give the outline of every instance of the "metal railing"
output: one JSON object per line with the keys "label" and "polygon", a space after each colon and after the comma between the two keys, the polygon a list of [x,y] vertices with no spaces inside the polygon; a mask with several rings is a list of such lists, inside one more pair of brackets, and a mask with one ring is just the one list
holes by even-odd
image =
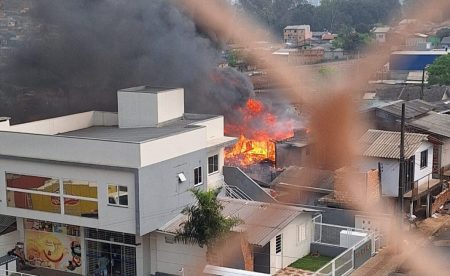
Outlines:
{"label": "metal railing", "polygon": [[239,188],[239,187],[226,184],[225,186],[224,184],[225,192],[226,196],[229,197],[237,199],[240,199],[252,201],[254,200]]}
{"label": "metal railing", "polygon": [[[368,259],[375,254],[375,241],[374,234],[372,233],[339,255],[331,261],[315,272],[313,275],[318,276],[345,276],[350,274],[356,268],[355,251],[358,250],[368,242],[370,241],[370,252],[368,252],[370,255]],[[368,260],[364,260],[363,262],[358,264],[359,266],[363,263]]]}
{"label": "metal railing", "polygon": [[316,222],[316,218],[313,219],[314,231],[313,242],[328,245],[343,247],[348,248],[352,246],[360,240],[369,235],[370,232],[366,230],[343,226],[328,224],[320,222]]}

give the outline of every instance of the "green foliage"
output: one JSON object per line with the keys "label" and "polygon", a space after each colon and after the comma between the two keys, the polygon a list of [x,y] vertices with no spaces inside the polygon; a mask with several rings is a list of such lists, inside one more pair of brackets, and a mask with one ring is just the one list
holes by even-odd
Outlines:
{"label": "green foliage", "polygon": [[332,43],[333,47],[336,48],[341,48],[347,51],[351,52],[355,52],[359,50],[363,47],[369,44],[372,40],[372,39],[369,34],[362,34],[357,32],[353,30],[345,30],[343,33],[339,34],[339,35]]}
{"label": "green foliage", "polygon": [[339,32],[342,28],[349,27],[355,29],[359,32],[363,33],[368,32],[376,23],[388,24],[393,19],[399,18],[401,14],[401,8],[399,0],[322,0],[321,5],[317,7],[310,5],[307,1],[303,0],[240,0],[241,7],[248,13],[252,15],[264,23],[275,32],[281,34],[282,29],[288,25],[306,24],[311,25],[312,30],[328,30],[332,32]]}
{"label": "green foliage", "polygon": [[439,30],[438,30],[436,34],[436,36],[440,38],[442,41],[442,38],[450,36],[450,28],[444,28]]}
{"label": "green foliage", "polygon": [[324,256],[316,256],[308,255],[298,260],[290,265],[288,266],[292,267],[309,271],[311,271],[315,272],[333,259],[332,257]]}
{"label": "green foliage", "polygon": [[436,84],[439,85],[450,85],[450,55],[444,55],[435,60],[435,61],[428,69],[428,83],[432,85]]}
{"label": "green foliage", "polygon": [[328,78],[332,76],[334,73],[335,75],[336,70],[333,68],[325,66],[321,66],[319,70],[319,72],[320,76],[324,78]]}
{"label": "green foliage", "polygon": [[236,51],[234,50],[230,52],[227,59],[228,65],[232,67],[236,67],[238,62],[238,55]]}
{"label": "green foliage", "polygon": [[188,217],[186,222],[183,223],[181,229],[177,231],[175,238],[176,241],[188,244],[197,244],[201,247],[215,244],[218,241],[225,237],[231,230],[235,226],[241,223],[241,220],[235,217],[225,218],[221,213],[223,207],[217,199],[219,190],[202,191],[197,189],[192,189],[191,191],[197,200],[197,204],[189,206],[183,209],[182,213]]}

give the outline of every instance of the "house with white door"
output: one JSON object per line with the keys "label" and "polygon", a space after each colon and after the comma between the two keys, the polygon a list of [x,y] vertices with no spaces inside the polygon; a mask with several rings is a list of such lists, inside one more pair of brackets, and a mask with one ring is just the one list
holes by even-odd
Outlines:
{"label": "house with white door", "polygon": [[[404,189],[404,197],[409,200],[410,213],[412,213],[422,208],[426,209],[428,215],[431,205],[431,193],[442,188],[440,179],[434,179],[432,174],[433,154],[433,145],[430,141],[429,136],[425,134],[411,133],[405,133],[405,143],[404,154],[406,162],[406,181]],[[362,152],[362,157],[358,165],[363,170],[380,169],[381,179],[381,186],[382,196],[397,198],[399,194],[400,140],[400,132],[369,129],[359,140]]]}

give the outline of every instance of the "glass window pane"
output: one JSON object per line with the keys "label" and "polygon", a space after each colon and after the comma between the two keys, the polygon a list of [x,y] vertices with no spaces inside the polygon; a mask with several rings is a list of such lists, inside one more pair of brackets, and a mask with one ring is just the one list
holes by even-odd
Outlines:
{"label": "glass window pane", "polygon": [[92,198],[97,198],[97,183],[93,182],[76,180],[65,179],[63,182],[64,192],[65,195],[70,195],[83,197]]}
{"label": "glass window pane", "polygon": [[59,194],[60,191],[59,186],[59,179],[55,179],[47,177],[34,176],[14,174],[10,173],[6,173],[6,183],[8,188],[15,188],[28,190],[41,191],[43,192]]}
{"label": "glass window pane", "polygon": [[69,198],[64,198],[64,211],[66,215],[70,215],[84,217],[94,218],[98,218],[98,206],[97,202],[93,201],[82,200]]}
{"label": "glass window pane", "polygon": [[60,206],[60,196],[55,196],[43,195],[27,193],[23,192],[7,191],[7,206],[10,207],[20,208],[32,210],[48,212],[55,213],[61,213]]}
{"label": "glass window pane", "polygon": [[111,204],[117,204],[119,203],[118,196],[118,189],[117,185],[108,185],[108,202]]}
{"label": "glass window pane", "polygon": [[127,187],[125,186],[119,186],[119,204],[121,205],[128,206],[128,196]]}

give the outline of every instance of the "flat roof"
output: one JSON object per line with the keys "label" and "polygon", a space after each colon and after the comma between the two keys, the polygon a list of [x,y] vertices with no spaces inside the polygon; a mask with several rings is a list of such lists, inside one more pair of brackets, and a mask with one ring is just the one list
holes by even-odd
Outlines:
{"label": "flat roof", "polygon": [[130,88],[120,89],[119,92],[125,92],[144,93],[148,93],[155,94],[163,92],[170,90],[178,89],[182,89],[180,88],[169,87],[153,86],[148,85],[144,85],[142,86],[132,87]]}
{"label": "flat roof", "polygon": [[191,125],[194,123],[210,119],[217,117],[217,115],[195,114],[186,114],[181,118],[175,119],[155,127],[125,128],[120,128],[117,126],[94,126],[82,129],[57,134],[58,136],[83,138],[90,139],[111,141],[135,143],[140,143],[161,138],[170,136],[200,128],[202,128],[202,126]]}

